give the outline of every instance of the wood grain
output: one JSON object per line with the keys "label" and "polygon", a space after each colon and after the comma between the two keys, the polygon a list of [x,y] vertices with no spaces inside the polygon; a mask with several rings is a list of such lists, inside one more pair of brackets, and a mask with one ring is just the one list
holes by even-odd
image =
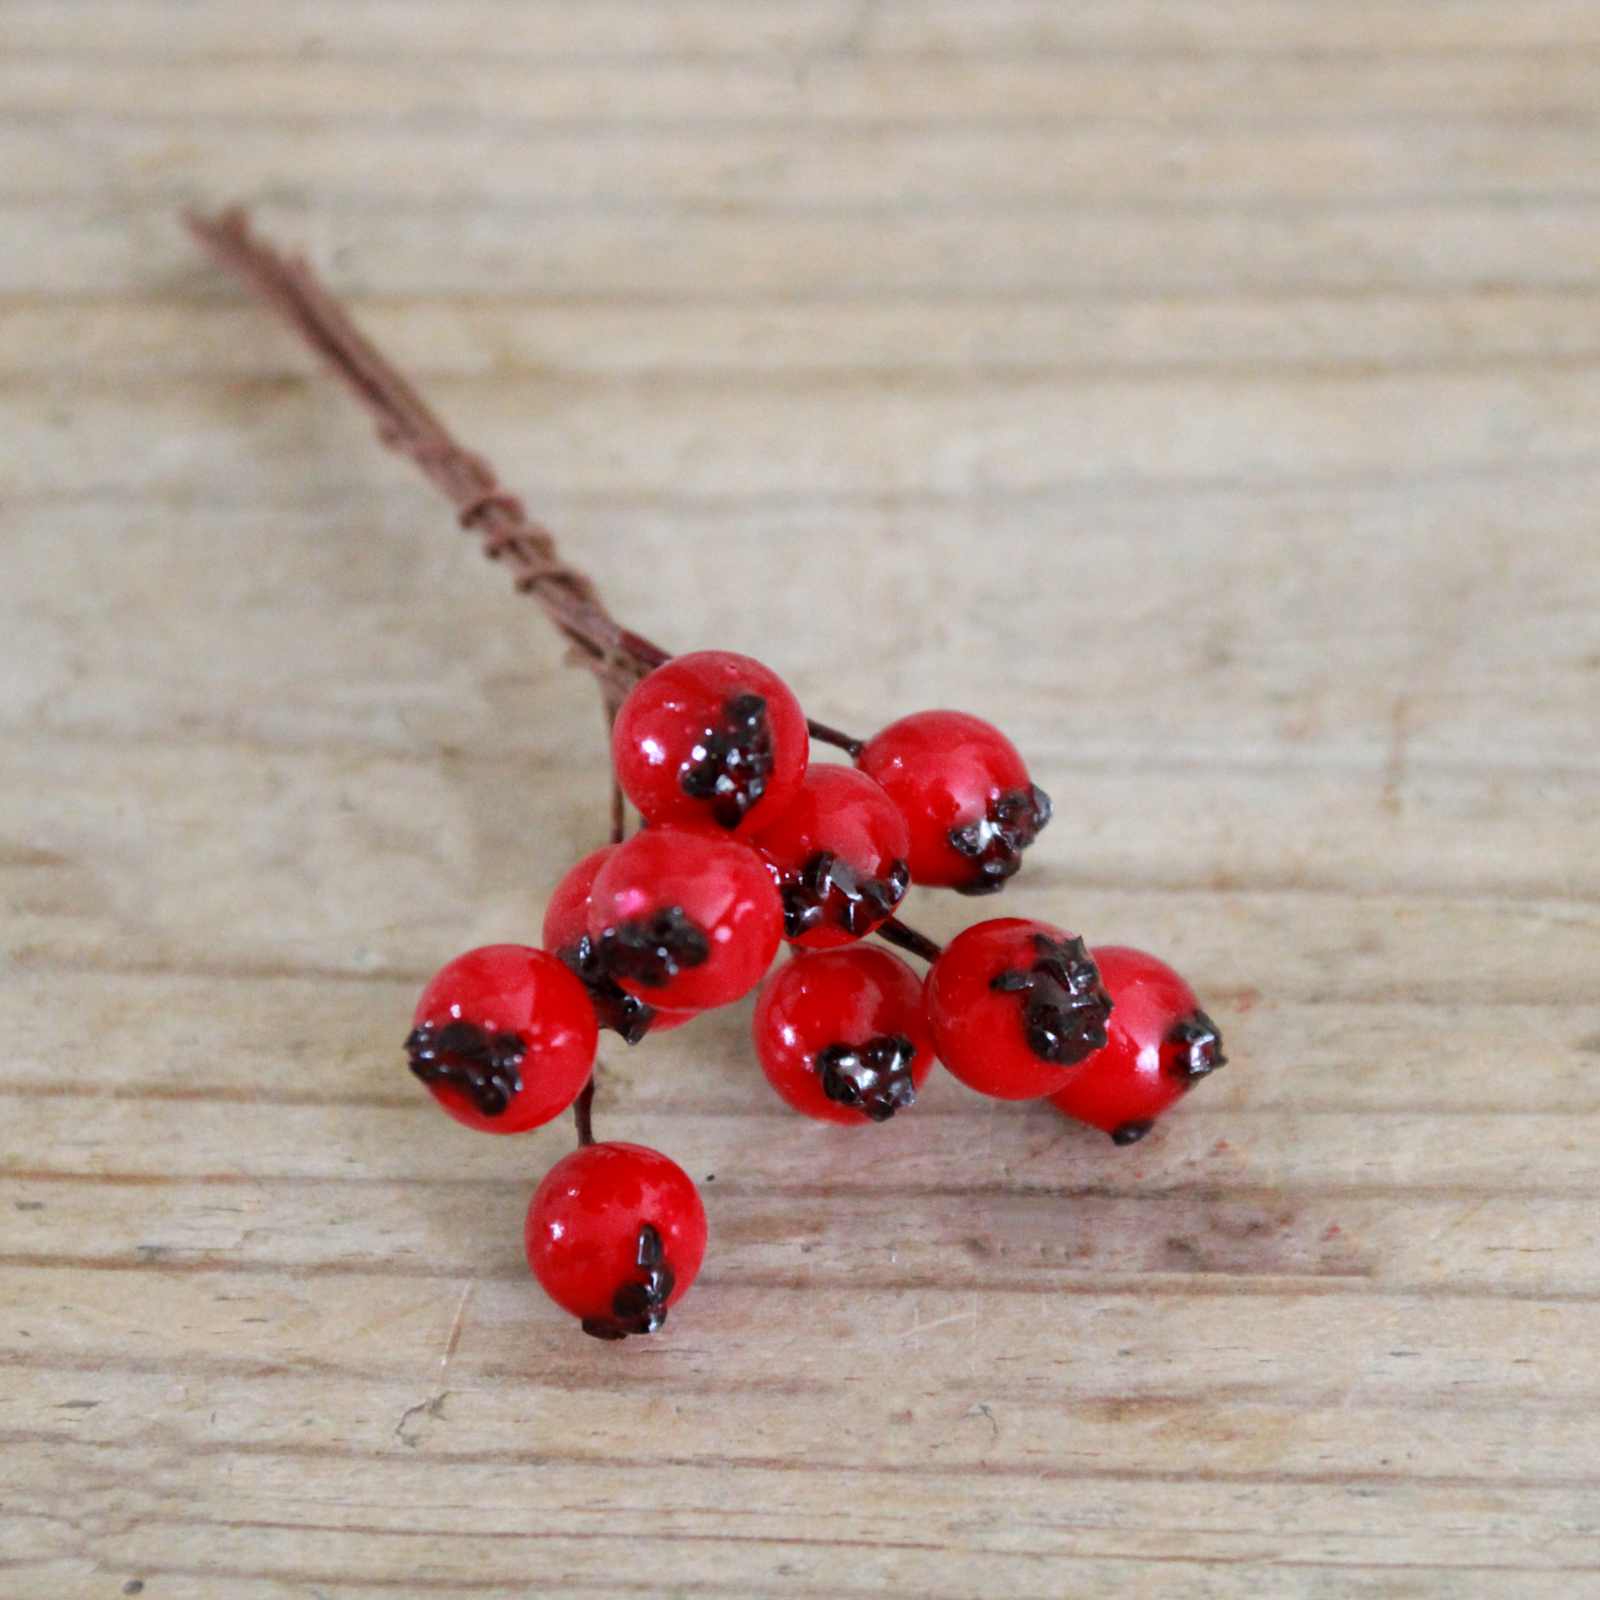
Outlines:
{"label": "wood grain", "polygon": [[[25,1600],[547,1595],[1501,1599],[1600,1595],[1600,993],[1600,186],[1600,12],[1585,0],[1241,0],[1240,4],[483,0],[196,6],[177,0],[10,0],[0,52],[0,650],[0,1028],[0,1590]],[[958,703],[1005,721],[1060,808],[1006,907],[1171,953],[1226,1027],[1233,1065],[1133,1151],[937,1079],[915,1114],[859,1138],[792,1119],[751,1078],[744,1006],[605,1062],[599,1129],[663,1146],[703,1182],[714,1242],[703,1278],[660,1339],[598,1347],[543,1303],[520,1261],[520,1214],[567,1129],[492,1142],[445,1124],[406,1079],[395,1048],[417,982],[460,946],[531,935],[563,864],[602,835],[607,791],[591,685],[301,352],[195,255],[175,212],[237,199],[312,253],[364,322],[596,574],[617,614],[674,647],[718,642],[767,654],[824,719],[859,728],[923,704]],[[975,908],[929,898],[917,919],[948,934]]]}

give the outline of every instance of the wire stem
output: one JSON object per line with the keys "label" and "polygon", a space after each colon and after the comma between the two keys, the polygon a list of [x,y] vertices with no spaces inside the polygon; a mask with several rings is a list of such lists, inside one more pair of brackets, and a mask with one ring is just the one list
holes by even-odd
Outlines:
{"label": "wire stem", "polygon": [[936,962],[943,952],[939,944],[892,916],[875,930],[878,936],[893,945],[909,952],[930,963]]}
{"label": "wire stem", "polygon": [[504,489],[490,463],[458,442],[399,371],[367,339],[302,258],[286,256],[252,233],[247,213],[236,207],[212,218],[188,212],[185,219],[194,236],[219,264],[239,278],[310,347],[373,417],[380,443],[409,458],[452,503],[462,526],[479,537],[485,555],[511,568],[518,588],[533,597],[572,646],[572,659],[593,673],[609,698],[619,699],[637,679],[669,658],[664,649],[622,627],[607,609],[590,579],[560,558],[552,533],[528,515],[519,499]]}
{"label": "wire stem", "polygon": [[585,1086],[573,1103],[574,1120],[579,1148],[595,1144],[592,1127],[592,1105],[595,1092],[595,1078],[592,1074]]}
{"label": "wire stem", "polygon": [[[616,622],[590,579],[561,558],[550,529],[529,516],[520,500],[503,488],[490,462],[459,444],[414,388],[361,331],[303,258],[284,254],[252,232],[247,211],[233,207],[212,217],[187,211],[184,220],[195,238],[221,266],[233,274],[313,350],[371,414],[381,444],[409,458],[452,503],[463,528],[478,535],[485,555],[511,568],[518,589],[534,598],[572,647],[569,659],[593,673],[601,685],[609,717],[636,680],[670,659],[669,651]],[[810,722],[812,737],[858,755],[862,745],[822,723]]]}
{"label": "wire stem", "polygon": [[859,758],[865,747],[864,742],[821,722],[810,720],[808,726],[811,737],[817,741],[840,749],[846,752],[853,760]]}

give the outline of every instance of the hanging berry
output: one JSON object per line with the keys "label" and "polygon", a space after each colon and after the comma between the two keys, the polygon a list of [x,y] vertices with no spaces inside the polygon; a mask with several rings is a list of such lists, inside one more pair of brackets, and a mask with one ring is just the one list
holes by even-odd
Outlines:
{"label": "hanging berry", "polygon": [[903,818],[884,790],[867,776],[847,766],[816,763],[809,768],[795,798],[776,822],[763,829],[753,841],[771,868],[783,902],[786,937],[803,948],[822,949],[847,944],[870,933],[896,910],[909,884],[909,833]]}
{"label": "hanging berry", "polygon": [[805,716],[795,696],[776,674],[753,658],[726,651],[703,651],[675,657],[643,678],[623,700],[613,726],[613,761],[619,783],[648,823],[713,824],[729,832],[750,833],[779,815],[795,795],[808,762],[809,740]]}
{"label": "hanging berry", "polygon": [[530,1268],[550,1298],[581,1320],[585,1333],[611,1340],[657,1331],[697,1275],[706,1247],[707,1227],[704,1209],[694,1184],[680,1166],[654,1150],[631,1143],[609,1142],[584,1145],[551,1167],[534,1194],[525,1220],[525,1246]]}
{"label": "hanging berry", "polygon": [[782,909],[776,888],[761,858],[744,843],[698,830],[653,826],[619,845],[600,868],[591,889],[587,928],[606,972],[626,991],[664,1009],[697,1011],[733,1002],[759,982],[782,939]]}
{"label": "hanging berry", "polygon": [[1119,1146],[1142,1139],[1159,1116],[1203,1078],[1226,1063],[1219,1031],[1185,980],[1169,966],[1145,952],[1127,947],[1101,946],[1092,953],[1113,1005],[1106,1046],[1073,1069],[1050,1099],[1065,1114],[1109,1134]]}
{"label": "hanging berry", "polygon": [[595,1017],[584,989],[562,963],[541,950],[510,944],[481,947],[461,955],[444,967],[422,991],[405,1045],[411,1069],[450,1115],[470,1127],[490,1132],[517,1133],[542,1125],[567,1110],[591,1074],[598,1044]]}
{"label": "hanging berry", "polygon": [[939,1058],[955,1076],[979,1092],[1003,1099],[1038,1098],[1064,1086],[1066,1070],[1105,1045],[1112,1004],[1083,940],[1042,922],[1011,918],[983,922],[964,931],[938,957],[927,980],[927,1003]]}
{"label": "hanging berry", "polygon": [[1019,870],[1022,854],[1051,818],[1051,799],[1033,783],[1019,753],[998,729],[975,717],[955,711],[935,710],[910,715],[888,726],[866,743],[856,761],[862,771],[882,786],[906,819],[910,832],[909,864],[913,881],[919,885],[949,887],[970,895],[996,892]]}
{"label": "hanging berry", "polygon": [[775,1090],[793,1108],[820,1121],[853,1125],[884,1121],[912,1105],[935,1063],[921,980],[903,960],[870,945],[846,949],[796,955],[766,980],[753,1016],[752,1035],[763,1070]]}

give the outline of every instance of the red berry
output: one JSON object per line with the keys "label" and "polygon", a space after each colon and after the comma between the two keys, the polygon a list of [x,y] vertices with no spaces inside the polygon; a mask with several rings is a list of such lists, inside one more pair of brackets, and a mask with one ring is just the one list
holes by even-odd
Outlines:
{"label": "red berry", "polygon": [[694,1184],[680,1166],[654,1150],[631,1143],[611,1142],[582,1146],[550,1169],[534,1194],[526,1217],[525,1246],[530,1267],[549,1297],[582,1320],[584,1331],[606,1340],[656,1331],[694,1280],[704,1256],[707,1233],[706,1215]]}
{"label": "red berry", "polygon": [[700,1010],[733,1002],[755,985],[770,964],[782,936],[782,906],[769,873],[757,853],[737,840],[682,828],[652,827],[627,840],[603,863],[592,886],[587,926],[607,973],[628,992],[671,1010]]}
{"label": "red berry", "polygon": [[910,715],[882,730],[863,747],[856,764],[888,792],[911,830],[909,861],[913,882],[977,894],[997,891],[1019,869],[1021,854],[1051,818],[1050,798],[1033,784],[1018,752],[996,727],[962,712],[935,710]]}
{"label": "red berry", "polygon": [[822,764],[809,767],[796,797],[775,823],[762,830],[753,841],[770,865],[783,901],[786,936],[805,948],[820,949],[843,945],[865,936],[894,913],[909,883],[907,826],[894,804],[876,782],[848,766]]}
{"label": "red berry", "polygon": [[637,1043],[649,1032],[666,1032],[694,1018],[695,1011],[664,1011],[627,992],[607,973],[587,924],[593,880],[618,846],[607,845],[582,858],[563,878],[549,900],[543,924],[542,941],[583,984],[588,993],[600,1027],[613,1029],[629,1044]]}
{"label": "red berry", "polygon": [[542,936],[544,947],[558,954],[565,947],[575,943],[587,933],[587,914],[593,881],[618,846],[608,844],[585,855],[565,873],[548,900],[543,921]]}
{"label": "red berry", "polygon": [[1155,1119],[1203,1077],[1226,1063],[1219,1032],[1181,976],[1163,962],[1137,949],[1099,946],[1092,954],[1114,1003],[1106,1046],[1071,1070],[1051,1101],[1067,1115],[1110,1134],[1119,1145],[1134,1143],[1148,1132]]}
{"label": "red berry", "polygon": [[927,1004],[939,1058],[955,1076],[979,1092],[1003,1099],[1037,1098],[1064,1086],[1069,1068],[1105,1045],[1112,1003],[1082,940],[1042,922],[1011,918],[983,922],[964,931],[941,953],[927,979]]}
{"label": "red berry", "polygon": [[727,651],[704,651],[674,658],[639,681],[624,701],[613,724],[613,761],[619,783],[648,823],[712,823],[727,830],[748,833],[781,813],[796,792],[808,761],[809,739],[804,713],[792,692],[769,668],[751,658]]}
{"label": "red berry", "polygon": [[821,1121],[854,1124],[883,1121],[912,1103],[935,1064],[921,981],[906,963],[876,947],[856,946],[847,949],[797,955],[766,980],[753,1018],[753,1037],[765,1074],[780,1096],[794,1108]]}
{"label": "red berry", "polygon": [[405,1042],[411,1068],[450,1115],[470,1127],[500,1133],[522,1132],[550,1121],[571,1104],[590,1076],[597,1048],[596,1019],[581,983],[554,957],[535,948],[506,944],[477,948],[451,961],[426,986],[415,1009],[413,1030]]}

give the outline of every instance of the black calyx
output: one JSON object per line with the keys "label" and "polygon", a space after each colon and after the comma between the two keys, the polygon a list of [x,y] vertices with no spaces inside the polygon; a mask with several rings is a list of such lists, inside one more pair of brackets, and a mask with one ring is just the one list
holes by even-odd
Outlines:
{"label": "black calyx", "polygon": [[1113,1130],[1110,1136],[1115,1144],[1120,1147],[1137,1143],[1149,1133],[1154,1125],[1153,1120],[1125,1122]]}
{"label": "black calyx", "polygon": [[916,1094],[912,1073],[917,1048],[908,1037],[895,1035],[876,1036],[859,1046],[841,1043],[832,1044],[816,1054],[815,1063],[824,1092],[829,1100],[862,1111],[872,1122],[887,1122],[897,1111],[915,1104]]}
{"label": "black calyx", "polygon": [[1166,1042],[1171,1049],[1164,1066],[1167,1073],[1188,1086],[1227,1064],[1227,1058],[1223,1052],[1220,1032],[1211,1018],[1202,1010],[1198,1009],[1174,1025],[1168,1034]]}
{"label": "black calyx", "polygon": [[616,978],[627,978],[647,987],[663,987],[682,971],[705,964],[711,952],[707,935],[678,905],[659,910],[648,917],[621,922],[603,930],[597,956],[605,972]]}
{"label": "black calyx", "polygon": [[957,886],[960,893],[978,895],[998,892],[1019,869],[1023,852],[1050,821],[1053,809],[1049,796],[1036,785],[1002,792],[992,799],[985,815],[972,823],[949,830],[947,837],[953,849],[973,863],[975,875],[968,884]]}
{"label": "black calyx", "polygon": [[648,1032],[658,1013],[646,1002],[622,988],[607,969],[595,941],[586,933],[574,943],[554,952],[584,986],[589,996],[599,1026],[617,1032],[629,1046],[640,1042]]}
{"label": "black calyx", "polygon": [[1041,1059],[1062,1066],[1073,1065],[1105,1046],[1112,1001],[1101,981],[1098,968],[1082,938],[1059,940],[1037,933],[1031,936],[1037,957],[1030,967],[1003,970],[991,980],[990,989],[1023,995],[1022,1023],[1029,1048]]}
{"label": "black calyx", "polygon": [[725,702],[721,723],[705,729],[680,771],[679,782],[684,792],[694,798],[707,801],[713,819],[724,828],[736,828],[764,792],[774,764],[771,732],[765,697],[747,692]]}
{"label": "black calyx", "polygon": [[619,1288],[613,1298],[611,1316],[582,1319],[583,1332],[597,1338],[610,1341],[657,1332],[667,1319],[667,1303],[675,1284],[675,1276],[666,1262],[660,1234],[653,1225],[646,1223],[639,1227],[635,1262],[641,1273],[640,1278]]}
{"label": "black calyx", "polygon": [[412,1030],[404,1043],[411,1071],[424,1083],[444,1083],[463,1091],[482,1115],[493,1117],[504,1114],[511,1100],[523,1087],[519,1069],[527,1051],[522,1038],[514,1033],[489,1034],[470,1021],[456,1020],[439,1027],[426,1023]]}
{"label": "black calyx", "polygon": [[786,877],[781,888],[786,936],[791,939],[828,922],[857,937],[864,936],[896,910],[910,883],[909,866],[897,859],[884,877],[865,876],[830,852],[817,852],[791,877]]}

